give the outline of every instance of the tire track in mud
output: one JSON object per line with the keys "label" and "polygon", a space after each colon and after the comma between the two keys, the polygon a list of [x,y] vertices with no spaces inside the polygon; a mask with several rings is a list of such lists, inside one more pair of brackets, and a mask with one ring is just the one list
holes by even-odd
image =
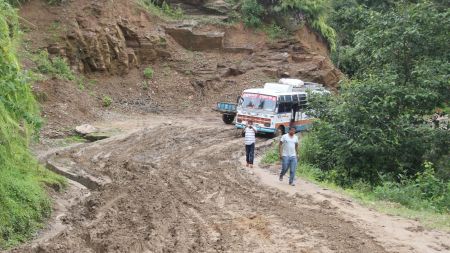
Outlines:
{"label": "tire track in mud", "polygon": [[156,126],[155,128],[138,131],[124,138],[85,145],[75,150],[61,154],[87,169],[92,174],[98,176],[108,176],[113,182],[96,190],[83,202],[73,207],[67,218],[68,229],[54,238],[35,247],[25,246],[11,252],[386,252],[376,242],[353,224],[345,220],[332,208],[324,207],[298,196],[289,196],[277,190],[266,188],[244,170],[239,169],[242,139],[236,139],[233,131],[211,126],[197,127],[184,127],[181,132],[179,127]]}

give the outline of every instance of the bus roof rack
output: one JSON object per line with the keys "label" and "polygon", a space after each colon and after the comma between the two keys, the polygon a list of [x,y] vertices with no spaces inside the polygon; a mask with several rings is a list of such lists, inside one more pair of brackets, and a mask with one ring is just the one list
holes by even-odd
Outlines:
{"label": "bus roof rack", "polygon": [[279,81],[279,83],[283,84],[292,85],[294,88],[303,86],[304,84],[304,82],[303,81],[299,79],[287,78],[281,78]]}
{"label": "bus roof rack", "polygon": [[289,84],[273,83],[265,83],[264,88],[264,89],[271,90],[278,92],[292,92],[293,88],[293,85]]}

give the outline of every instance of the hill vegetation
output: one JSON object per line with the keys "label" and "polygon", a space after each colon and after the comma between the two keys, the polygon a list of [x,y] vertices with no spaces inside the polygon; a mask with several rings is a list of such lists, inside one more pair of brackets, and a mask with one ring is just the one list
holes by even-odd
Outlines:
{"label": "hill vegetation", "polygon": [[318,168],[317,178],[346,187],[359,187],[363,185],[364,190],[377,192],[380,198],[397,202],[416,209],[430,209],[440,212],[450,212],[450,158],[449,154],[450,136],[447,126],[435,127],[430,123],[434,111],[448,111],[448,104],[450,93],[450,50],[448,46],[448,36],[450,29],[450,9],[439,1],[427,1],[392,3],[388,1],[335,1],[332,23],[338,33],[338,44],[334,56],[335,63],[348,75],[349,79],[343,82],[338,96],[312,97],[310,113],[320,118],[314,125],[314,129],[304,143],[303,161]]}
{"label": "hill vegetation", "polygon": [[[246,26],[256,28],[264,28],[271,36],[271,31],[276,31],[282,29],[286,31],[294,30],[303,25],[308,25],[325,39],[332,50],[334,50],[336,45],[336,35],[335,31],[329,24],[328,19],[331,12],[331,0],[242,0],[234,0],[235,5],[240,6],[234,18],[243,21]],[[278,32],[279,37],[285,36],[287,32]]]}
{"label": "hill vegetation", "polygon": [[28,146],[31,139],[38,131],[42,123],[37,104],[31,91],[27,74],[20,69],[16,54],[16,47],[19,41],[18,18],[14,9],[5,0],[0,0],[0,126],[0,242],[0,249],[10,246],[23,241],[33,235],[45,217],[48,217],[51,211],[51,204],[43,185],[48,185],[56,189],[63,187],[65,183],[63,179],[51,173],[40,166],[30,153]]}

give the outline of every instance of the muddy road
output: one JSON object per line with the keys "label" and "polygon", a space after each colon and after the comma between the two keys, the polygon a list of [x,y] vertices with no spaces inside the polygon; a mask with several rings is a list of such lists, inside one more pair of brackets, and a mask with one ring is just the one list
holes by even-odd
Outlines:
{"label": "muddy road", "polygon": [[232,127],[225,126],[217,120],[199,122],[193,118],[179,119],[177,124],[166,125],[161,118],[133,125],[133,131],[120,136],[84,145],[58,154],[59,158],[64,159],[94,177],[109,178],[108,182],[91,191],[90,195],[79,203],[71,207],[63,219],[66,229],[52,238],[20,247],[11,252],[386,252],[377,242],[363,230],[328,206],[326,202],[315,201],[299,195],[289,195],[281,191],[265,186],[253,175],[241,167],[240,160],[242,153],[242,139],[237,137]]}

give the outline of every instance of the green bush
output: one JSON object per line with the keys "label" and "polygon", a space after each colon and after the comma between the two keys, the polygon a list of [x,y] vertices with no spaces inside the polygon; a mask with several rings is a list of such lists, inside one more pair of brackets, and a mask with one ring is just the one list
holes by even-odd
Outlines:
{"label": "green bush", "polygon": [[380,176],[387,176],[398,181],[397,175],[413,176],[422,171],[424,161],[431,161],[436,168],[436,174],[441,178],[446,180],[450,179],[448,152],[450,141],[450,132],[442,130],[430,128],[424,119],[437,107],[445,107],[450,98],[448,88],[450,84],[448,71],[450,64],[448,56],[450,52],[445,37],[446,31],[450,29],[450,22],[444,22],[450,15],[449,9],[443,12],[428,2],[403,6],[397,10],[374,14],[369,19],[369,24],[355,36],[356,43],[353,54],[357,62],[356,79],[342,84],[340,95],[327,100],[322,99],[317,104],[313,95],[310,100],[311,114],[320,118],[316,123],[313,132],[315,143],[320,146],[315,157],[311,162],[325,171],[338,170],[337,177],[349,176],[345,182],[350,183],[355,180],[361,179],[375,185],[382,181]]}
{"label": "green bush", "polygon": [[265,13],[264,8],[258,1],[259,0],[243,0],[241,9],[242,15],[242,19],[244,23],[247,27],[251,27],[256,28],[262,26],[263,23],[262,18]]}
{"label": "green bush", "polygon": [[335,31],[328,23],[328,15],[331,11],[331,0],[284,0],[279,2],[279,4],[273,7],[275,15],[281,15],[300,16],[305,18],[310,27],[321,35],[328,43],[331,50],[334,51],[336,47],[336,35]]}
{"label": "green bush", "polygon": [[36,54],[31,57],[36,66],[34,70],[40,73],[66,80],[75,80],[75,76],[73,72],[70,68],[67,63],[63,58],[59,57],[55,57],[51,60],[46,50],[41,50]]}
{"label": "green bush", "polygon": [[441,212],[450,212],[450,182],[446,183],[442,180],[437,178],[431,163],[424,163],[425,171],[417,173],[417,174],[415,179],[406,178],[400,182],[391,182],[389,181],[385,182],[380,186],[375,187],[373,193],[378,199],[387,200],[399,203],[412,209],[418,210],[431,209]]}
{"label": "green bush", "polygon": [[449,157],[450,131],[433,128],[426,122],[436,107],[447,108],[450,97],[449,88],[450,51],[446,31],[450,30],[450,10],[441,8],[430,2],[402,3],[393,8],[381,12],[357,8],[355,17],[359,21],[363,13],[367,13],[364,24],[353,37],[347,37],[347,45],[345,50],[337,50],[340,54],[340,59],[353,75],[353,79],[341,83],[340,95],[334,96],[309,95],[309,115],[320,118],[314,124],[312,132],[305,140],[303,151],[304,161],[317,167],[323,172],[319,179],[332,182],[345,187],[359,187],[358,185],[371,185],[377,198],[400,203],[412,209],[427,208],[442,212],[448,212],[449,199],[448,184],[450,180],[450,161]]}
{"label": "green bush", "polygon": [[146,67],[148,68],[145,68],[143,73],[145,78],[150,79],[154,78],[153,77],[154,72],[152,68],[150,67]]}
{"label": "green bush", "polygon": [[267,151],[264,155],[261,161],[264,164],[272,164],[278,161],[279,161],[278,143],[274,143],[272,148]]}
{"label": "green bush", "polygon": [[325,17],[324,16],[320,16],[309,22],[311,23],[310,24],[311,28],[320,34],[327,42],[332,52],[336,50],[336,33],[334,29],[330,26],[328,25]]}
{"label": "green bush", "polygon": [[50,201],[44,189],[44,185],[49,185],[56,189],[63,187],[66,181],[41,167],[28,150],[28,146],[31,138],[39,129],[41,125],[41,121],[37,104],[34,98],[26,75],[21,71],[16,57],[15,50],[19,33],[17,15],[14,9],[4,0],[0,0],[0,126],[0,249],[4,249],[30,238],[41,225],[42,220],[50,215],[51,208]]}
{"label": "green bush", "polygon": [[179,19],[183,18],[184,14],[183,10],[178,6],[174,8],[173,8],[168,4],[165,2],[163,2],[161,8],[164,13],[169,16],[175,19]]}
{"label": "green bush", "polygon": [[263,29],[266,34],[271,41],[274,41],[281,38],[287,34],[288,33],[287,30],[278,25],[274,23],[273,23],[269,25],[265,25]]}
{"label": "green bush", "polygon": [[148,0],[138,0],[138,3],[142,6],[148,11],[157,16],[164,19],[181,19],[184,17],[184,13],[182,9],[178,6],[175,8],[172,7],[164,1]]}
{"label": "green bush", "polygon": [[110,96],[104,95],[102,98],[102,105],[105,107],[109,107],[112,103],[113,101],[111,97]]}

